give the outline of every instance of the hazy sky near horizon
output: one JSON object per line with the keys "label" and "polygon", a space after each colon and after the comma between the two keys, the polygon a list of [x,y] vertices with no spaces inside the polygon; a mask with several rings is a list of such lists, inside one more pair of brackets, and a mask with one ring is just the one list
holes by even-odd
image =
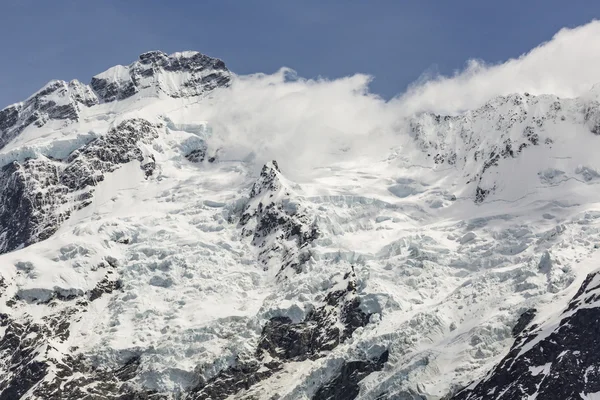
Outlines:
{"label": "hazy sky near horizon", "polygon": [[29,0],[5,0],[0,18],[0,34],[3,40],[0,68],[0,108],[26,98],[51,79],[78,79],[88,84],[92,76],[116,64],[128,65],[142,52],[158,49],[168,53],[184,50],[194,50],[223,59],[230,69],[239,74],[260,72],[271,73],[284,66],[296,70],[299,76],[336,78],[362,72],[372,76],[371,91],[387,99],[404,92],[409,84],[425,74],[450,75],[464,68],[468,59],[478,59],[493,65],[517,57],[551,38],[561,28],[578,26],[600,17],[600,2],[546,0],[487,2],[467,0],[459,1],[325,1],[308,0],[304,1],[191,1],[165,2],[156,0],[96,1],[57,0],[52,2]]}

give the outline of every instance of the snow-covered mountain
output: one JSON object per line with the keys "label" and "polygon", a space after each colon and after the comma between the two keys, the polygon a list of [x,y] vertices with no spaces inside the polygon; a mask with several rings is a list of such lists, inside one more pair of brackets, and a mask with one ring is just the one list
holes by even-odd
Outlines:
{"label": "snow-covered mountain", "polygon": [[[284,70],[274,75],[236,76],[219,60],[194,52],[167,54],[155,51],[143,54],[132,65],[114,67],[92,78],[91,83],[52,81],[29,99],[0,110],[0,400],[9,399],[546,399],[595,398],[600,395],[599,309],[600,184],[600,87],[575,98],[520,93],[494,97],[478,108],[450,115],[402,112],[401,103],[386,103],[362,90],[365,79],[359,76],[337,81],[301,81]],[[349,93],[353,102],[331,102],[328,93]]]}

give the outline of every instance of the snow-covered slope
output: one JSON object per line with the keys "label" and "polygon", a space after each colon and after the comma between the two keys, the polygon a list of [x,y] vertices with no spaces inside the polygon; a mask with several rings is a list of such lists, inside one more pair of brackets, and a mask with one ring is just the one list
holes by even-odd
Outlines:
{"label": "snow-covered slope", "polygon": [[[116,66],[93,78],[90,85],[53,81],[29,99],[0,111],[0,399],[406,399],[561,398],[592,398],[599,389],[597,345],[597,277],[600,222],[597,185],[600,181],[600,90],[596,87],[577,99],[522,93],[496,97],[477,109],[446,116],[430,113],[406,114],[393,102],[385,103],[363,91],[361,76],[339,81],[298,81],[282,73],[244,77],[232,75],[221,61],[193,52],[166,54],[151,51],[129,66]],[[353,102],[329,102],[326,93],[347,93]]]}

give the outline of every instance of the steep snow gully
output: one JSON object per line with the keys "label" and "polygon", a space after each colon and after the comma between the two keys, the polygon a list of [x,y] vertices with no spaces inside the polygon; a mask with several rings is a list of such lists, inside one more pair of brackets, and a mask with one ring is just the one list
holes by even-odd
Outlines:
{"label": "steep snow gully", "polygon": [[272,75],[236,76],[221,61],[192,51],[168,55],[156,51],[143,54],[131,65],[114,67],[94,77],[90,83],[52,81],[29,99],[0,110],[0,399],[317,399],[591,399],[600,397],[600,258],[596,249],[600,246],[600,157],[600,89],[595,87],[575,98],[520,93],[497,96],[471,110],[442,115],[431,112],[402,112],[402,99],[385,102],[367,92],[368,78],[357,76],[335,81],[298,79],[285,70]]}

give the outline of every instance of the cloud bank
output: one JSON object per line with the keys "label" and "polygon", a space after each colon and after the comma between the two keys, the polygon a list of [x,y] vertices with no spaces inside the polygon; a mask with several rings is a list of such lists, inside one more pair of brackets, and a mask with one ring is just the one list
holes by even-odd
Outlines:
{"label": "cloud bank", "polygon": [[209,106],[203,108],[202,118],[209,122],[215,135],[215,145],[227,150],[227,154],[221,154],[221,159],[242,159],[255,158],[256,164],[261,165],[270,158],[282,161],[292,170],[306,170],[302,164],[313,167],[329,164],[334,161],[378,151],[382,137],[388,136],[398,116],[383,99],[368,92],[369,76],[358,75],[336,80],[308,80],[295,77],[290,69],[282,69],[273,75],[258,74],[237,77],[230,88],[215,95]]}
{"label": "cloud bank", "polygon": [[572,29],[562,29],[549,41],[542,44],[516,59],[512,59],[498,65],[487,65],[481,61],[469,60],[467,68],[451,77],[439,76],[424,82],[418,82],[412,85],[407,92],[400,95],[394,101],[399,103],[408,112],[430,111],[442,114],[447,113],[455,113],[480,106],[493,97],[513,93],[554,94],[560,97],[576,97],[583,94],[600,81],[600,21],[593,21],[585,25]]}
{"label": "cloud bank", "polygon": [[529,92],[533,94],[553,94],[563,97],[572,97],[584,94],[596,83],[600,81],[600,22],[594,21],[578,28],[561,30],[550,40],[518,58],[492,66],[476,61],[469,61],[466,69],[449,77],[439,76],[413,84],[406,92],[388,102],[369,92],[368,87],[371,77],[360,74],[336,80],[319,79],[315,80],[297,78],[291,69],[282,69],[274,74],[260,74],[237,76],[230,90],[220,92],[213,100],[211,105],[203,109],[203,116],[214,128],[216,138],[226,145],[229,159],[255,158],[257,166],[271,158],[276,158],[292,169],[302,170],[305,163],[313,167],[347,159],[357,160],[361,156],[386,156],[386,147],[399,146],[410,141],[408,135],[402,135],[405,117],[425,111],[447,115],[478,107],[496,96],[519,92]]}

